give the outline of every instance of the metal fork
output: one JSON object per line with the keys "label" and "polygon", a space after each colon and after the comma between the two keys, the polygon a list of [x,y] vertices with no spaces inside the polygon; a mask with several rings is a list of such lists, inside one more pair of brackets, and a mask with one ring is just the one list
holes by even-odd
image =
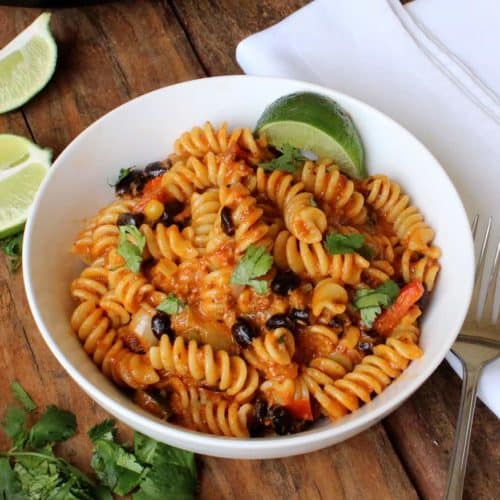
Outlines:
{"label": "metal fork", "polygon": [[[463,381],[457,426],[455,440],[449,468],[449,477],[444,500],[458,500],[462,498],[472,425],[475,410],[477,390],[481,372],[484,366],[495,359],[500,355],[500,321],[495,321],[493,314],[496,288],[500,264],[500,241],[498,242],[492,268],[489,274],[484,272],[487,251],[492,225],[492,217],[490,217],[482,240],[479,256],[476,264],[474,289],[469,310],[460,334],[452,347],[452,351],[461,361],[463,368]],[[488,279],[486,296],[479,320],[477,316],[481,286],[484,279]],[[472,226],[472,230],[475,240],[478,226],[479,216],[475,216]]]}

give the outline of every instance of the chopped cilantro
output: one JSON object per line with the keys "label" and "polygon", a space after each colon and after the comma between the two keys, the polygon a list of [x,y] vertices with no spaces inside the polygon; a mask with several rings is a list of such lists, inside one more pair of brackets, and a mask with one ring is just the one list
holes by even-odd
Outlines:
{"label": "chopped cilantro", "polygon": [[88,431],[88,435],[92,442],[96,442],[97,440],[102,439],[111,441],[114,439],[116,430],[115,421],[111,419],[107,419],[92,428]]}
{"label": "chopped cilantro", "polygon": [[376,318],[381,312],[383,307],[388,307],[393,303],[399,294],[400,288],[393,280],[388,280],[375,289],[366,288],[357,290],[353,304],[360,312],[362,322],[369,328],[371,328]]}
{"label": "chopped cilantro", "polygon": [[12,272],[16,271],[19,267],[21,263],[22,250],[23,236],[23,231],[14,235],[4,238],[0,240],[0,248],[5,254],[8,258],[9,262],[9,266]]}
{"label": "chopped cilantro", "polygon": [[139,272],[142,261],[142,253],[145,247],[146,241],[145,236],[140,232],[138,228],[133,225],[121,225],[119,228],[119,239],[117,253],[125,259],[127,267],[134,272]]}
{"label": "chopped cilantro", "polygon": [[158,310],[167,313],[165,314],[173,315],[178,313],[185,307],[185,303],[180,299],[176,297],[172,292],[155,308]]}
{"label": "chopped cilantro", "polygon": [[134,170],[134,169],[133,165],[132,167],[122,168],[120,168],[117,180],[113,183],[110,183],[108,178],[107,182],[110,187],[115,187],[124,179]]}
{"label": "chopped cilantro", "polygon": [[231,284],[246,285],[253,287],[259,295],[265,294],[268,290],[268,285],[267,281],[254,279],[266,274],[272,268],[273,258],[265,248],[261,246],[250,246],[247,250],[235,269],[231,277]]}
{"label": "chopped cilantro", "polygon": [[370,260],[373,256],[374,252],[373,248],[365,244],[365,239],[364,235],[356,233],[352,234],[330,233],[325,237],[324,245],[330,255],[345,254],[357,252],[364,257]]}
{"label": "chopped cilantro", "polygon": [[36,410],[37,406],[33,401],[29,395],[21,385],[18,381],[13,381],[10,387],[12,392],[14,396],[21,405],[29,412]]}
{"label": "chopped cilantro", "polygon": [[11,387],[14,395],[25,408],[10,407],[2,422],[4,430],[13,441],[14,447],[5,452],[0,452],[0,499],[25,500],[32,499],[71,500],[113,500],[112,492],[122,496],[131,494],[134,500],[172,500],[193,498],[197,487],[197,471],[193,454],[158,442],[135,432],[133,449],[115,440],[116,431],[114,421],[106,420],[92,428],[88,434],[94,445],[91,464],[100,482],[95,481],[65,460],[56,456],[53,450],[54,444],[72,436],[77,428],[74,415],[53,405],[48,407],[30,429],[27,424],[28,410],[33,410],[37,407],[20,384],[16,383]]}
{"label": "chopped cilantro", "polygon": [[288,144],[286,144],[278,148],[282,154],[269,162],[265,163],[260,163],[259,166],[266,170],[274,171],[275,170],[283,171],[293,173],[297,171],[301,165],[306,159],[302,154],[300,150]]}
{"label": "chopped cilantro", "polygon": [[37,448],[42,447],[49,443],[59,442],[64,441],[74,435],[76,431],[76,419],[73,413],[60,409],[54,405],[50,405],[35,424],[31,427],[29,439],[30,444]]}

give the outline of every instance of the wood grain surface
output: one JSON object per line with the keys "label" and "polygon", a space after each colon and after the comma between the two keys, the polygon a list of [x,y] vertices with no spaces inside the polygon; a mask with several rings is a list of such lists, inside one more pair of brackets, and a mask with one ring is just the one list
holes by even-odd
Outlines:
{"label": "wood grain surface", "polygon": [[[24,135],[53,150],[56,155],[84,128],[108,111],[136,96],[165,85],[207,75],[241,73],[234,57],[235,46],[243,37],[277,22],[305,4],[307,0],[174,0],[168,1],[127,1],[77,9],[62,9],[54,12],[52,26],[59,48],[59,60],[55,76],[47,87],[21,110],[0,116],[0,131]],[[411,399],[382,423],[343,443],[312,454],[284,459],[247,461],[199,457],[201,477],[200,499],[387,499],[442,498],[459,402],[460,382],[447,365],[443,364]],[[12,380],[18,379],[41,405],[54,403],[75,412],[80,430],[85,431],[108,415],[79,389],[51,354],[37,330],[26,301],[21,272],[10,274],[5,257],[0,256],[0,415],[11,401],[8,388]],[[497,418],[479,402],[476,412],[464,499],[494,499],[500,497],[500,437]],[[35,9],[0,7],[0,46],[4,45],[41,12]],[[89,471],[90,442],[82,432],[59,448],[62,455]],[[7,437],[0,432],[0,449],[6,449]],[[121,425],[121,433],[126,438],[131,436],[131,430]]]}

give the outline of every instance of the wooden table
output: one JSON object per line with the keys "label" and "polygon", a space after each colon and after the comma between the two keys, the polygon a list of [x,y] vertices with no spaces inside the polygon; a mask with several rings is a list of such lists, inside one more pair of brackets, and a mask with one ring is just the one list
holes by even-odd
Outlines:
{"label": "wooden table", "polygon": [[[307,0],[171,0],[167,1],[125,1],[92,7],[57,10],[51,23],[59,46],[58,68],[53,79],[45,90],[19,111],[0,116],[0,131],[21,134],[53,149],[56,156],[80,132],[103,114],[134,97],[169,84],[199,77],[242,72],[234,60],[235,45],[246,36],[278,21],[305,4]],[[303,456],[265,461],[247,461],[200,457],[201,499],[280,499],[285,498],[320,499],[387,499],[440,498],[444,490],[459,401],[460,381],[444,362],[412,398],[383,422],[339,445]],[[84,431],[107,416],[68,376],[49,351],[37,330],[26,301],[21,272],[11,274],[2,255],[0,265],[0,414],[11,401],[8,389],[11,380],[18,379],[41,405],[55,403],[76,413],[80,430]],[[479,402],[476,414],[464,498],[491,499],[500,497],[500,436],[496,417]],[[39,10],[0,7],[0,46],[4,45],[39,14]],[[60,453],[85,470],[89,470],[89,441],[83,432],[60,447]],[[6,449],[7,439],[0,432],[0,449]],[[130,430],[122,426],[124,436],[130,436]]]}

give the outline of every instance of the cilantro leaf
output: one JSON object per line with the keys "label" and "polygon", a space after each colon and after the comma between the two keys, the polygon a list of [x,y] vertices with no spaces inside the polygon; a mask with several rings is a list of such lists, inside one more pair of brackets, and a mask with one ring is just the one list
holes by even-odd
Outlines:
{"label": "cilantro leaf", "polygon": [[370,328],[372,327],[375,320],[382,310],[380,306],[370,306],[372,307],[368,307],[360,309],[360,314],[362,322],[368,327]]}
{"label": "cilantro leaf", "polygon": [[104,440],[113,441],[116,431],[115,421],[112,419],[107,419],[93,427],[88,431],[88,436],[94,444],[97,440],[103,439]]}
{"label": "cilantro leaf", "polygon": [[265,248],[261,246],[250,246],[247,250],[235,269],[231,277],[231,284],[248,285],[253,287],[258,294],[265,294],[268,289],[268,282],[254,279],[264,275],[272,268],[273,258]]}
{"label": "cilantro leaf", "polygon": [[119,228],[119,240],[117,249],[117,253],[124,258],[129,269],[135,272],[139,272],[142,259],[142,253],[145,247],[146,239],[144,235],[140,232],[138,228],[133,225],[121,225]]}
{"label": "cilantro leaf", "polygon": [[134,446],[138,457],[143,461],[151,465],[141,482],[139,491],[133,495],[133,500],[172,500],[193,499],[197,486],[197,471],[193,453],[178,449],[156,441],[148,437],[136,432],[134,438]]}
{"label": "cilantro leaf", "polygon": [[21,405],[29,412],[36,410],[37,406],[19,382],[15,381],[11,383],[10,389],[14,396]]}
{"label": "cilantro leaf", "polygon": [[369,328],[371,328],[376,318],[381,312],[383,307],[388,307],[393,303],[399,294],[400,288],[393,280],[388,280],[375,289],[366,288],[357,290],[354,299],[353,306],[360,310],[361,321]]}
{"label": "cilantro leaf", "polygon": [[76,419],[74,414],[68,411],[61,409],[54,405],[49,405],[40,418],[33,426],[30,431],[29,441],[31,445],[37,448],[44,446],[45,444],[63,441],[73,436],[76,431]]}
{"label": "cilantro leaf", "polygon": [[390,303],[392,304],[398,296],[400,292],[400,287],[392,280],[387,280],[381,285],[376,289],[379,293],[383,293],[387,295],[390,299]]}
{"label": "cilantro leaf", "polygon": [[92,455],[91,464],[101,482],[108,487],[115,493],[119,495],[126,495],[139,485],[144,468],[137,460],[135,455],[126,451],[122,446],[115,442],[102,439],[95,441],[95,447]]}
{"label": "cilantro leaf", "polygon": [[13,272],[17,270],[21,263],[22,250],[23,236],[23,231],[14,235],[4,238],[0,240],[0,248],[5,254],[8,258],[10,270]]}
{"label": "cilantro leaf", "polygon": [[21,484],[16,474],[12,469],[8,459],[0,457],[0,499],[20,500],[29,498],[22,493]]}
{"label": "cilantro leaf", "polygon": [[107,182],[110,187],[115,187],[133,171],[135,167],[131,166],[133,167],[121,168],[120,168],[117,180],[113,183],[110,183],[108,178]]}
{"label": "cilantro leaf", "polygon": [[158,310],[170,315],[177,314],[185,307],[185,303],[180,299],[176,297],[172,292],[155,308]]}
{"label": "cilantro leaf", "polygon": [[13,442],[14,448],[22,448],[28,439],[28,433],[26,427],[26,423],[27,415],[26,411],[14,406],[10,406],[7,411],[2,422],[3,429],[7,435]]}
{"label": "cilantro leaf", "polygon": [[277,148],[283,154],[266,163],[260,163],[259,166],[266,170],[274,171],[275,170],[283,171],[293,173],[297,171],[300,166],[306,159],[302,154],[299,149],[294,147],[289,144],[284,144],[283,146]]}

